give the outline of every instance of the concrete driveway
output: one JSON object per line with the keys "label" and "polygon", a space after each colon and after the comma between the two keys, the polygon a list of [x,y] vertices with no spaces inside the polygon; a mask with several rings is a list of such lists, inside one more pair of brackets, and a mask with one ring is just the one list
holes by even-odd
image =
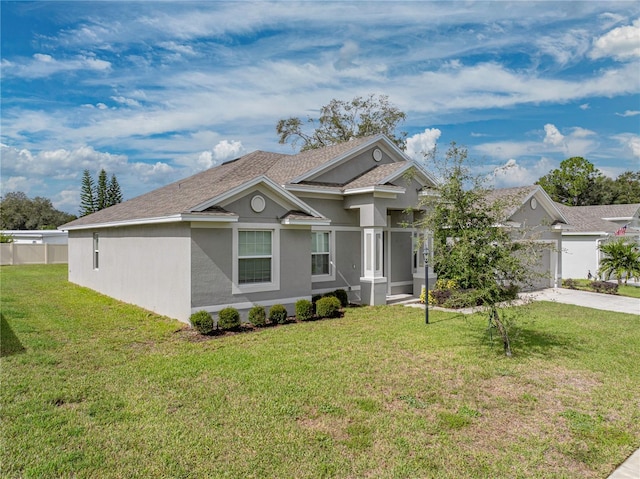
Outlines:
{"label": "concrete driveway", "polygon": [[632,298],[615,295],[605,294],[561,288],[550,288],[539,291],[528,293],[520,293],[521,297],[534,300],[553,301],[560,303],[577,305],[602,310],[640,315],[640,298]]}

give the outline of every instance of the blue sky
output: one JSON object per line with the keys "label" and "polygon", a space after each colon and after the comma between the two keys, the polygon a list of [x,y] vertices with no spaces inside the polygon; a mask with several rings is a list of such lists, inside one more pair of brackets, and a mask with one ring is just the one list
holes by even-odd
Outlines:
{"label": "blue sky", "polygon": [[435,143],[442,152],[452,140],[465,146],[498,187],[530,184],[571,156],[584,156],[609,177],[640,168],[640,2],[628,2],[416,2],[1,2],[1,194],[13,191],[48,197],[58,209],[77,214],[82,170],[115,172],[126,199],[254,150],[293,152],[291,146],[278,144],[275,126],[280,118],[316,116],[318,108],[334,98],[347,100],[372,93],[388,95],[391,102],[407,113],[408,154],[415,157]]}

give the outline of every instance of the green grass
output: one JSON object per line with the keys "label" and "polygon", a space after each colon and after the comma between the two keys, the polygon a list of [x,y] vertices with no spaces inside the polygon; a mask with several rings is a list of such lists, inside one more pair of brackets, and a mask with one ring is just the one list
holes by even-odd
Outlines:
{"label": "green grass", "polygon": [[[640,298],[640,287],[631,285],[627,285],[623,284],[619,285],[617,294],[621,296],[625,296],[635,298]],[[576,289],[586,291],[593,291],[590,285],[593,281],[586,279],[575,279]]]}
{"label": "green grass", "polygon": [[504,358],[499,341],[489,342],[485,317],[433,311],[426,327],[422,310],[399,306],[354,308],[338,319],[293,324],[204,340],[178,323],[67,283],[65,266],[2,267],[2,321],[0,473],[4,477],[62,478],[211,477],[244,478],[396,477],[479,478],[495,477],[604,478],[640,444],[640,318],[553,303],[535,303],[519,310],[522,317],[513,337],[514,359]]}

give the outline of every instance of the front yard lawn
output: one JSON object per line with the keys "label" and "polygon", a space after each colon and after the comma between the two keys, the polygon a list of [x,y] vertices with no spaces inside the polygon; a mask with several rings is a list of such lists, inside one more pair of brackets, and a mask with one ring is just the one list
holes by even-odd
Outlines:
{"label": "front yard lawn", "polygon": [[487,318],[432,311],[428,327],[422,310],[397,306],[348,309],[343,318],[273,327],[245,334],[203,339],[176,322],[67,283],[65,266],[2,267],[1,452],[1,477],[146,478],[150,477],[309,478],[331,477],[554,478],[604,478],[640,444],[640,318],[554,303],[537,303],[524,307],[519,332],[513,336],[514,359],[505,359],[498,339],[492,347],[486,333]]}

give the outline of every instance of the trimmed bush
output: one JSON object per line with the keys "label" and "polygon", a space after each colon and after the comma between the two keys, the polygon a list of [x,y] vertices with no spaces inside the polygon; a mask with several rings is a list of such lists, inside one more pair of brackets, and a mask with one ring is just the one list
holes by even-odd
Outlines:
{"label": "trimmed bush", "polygon": [[336,296],[339,300],[342,308],[349,306],[348,292],[343,289],[336,289],[334,292],[335,298]]}
{"label": "trimmed bush", "polygon": [[339,313],[340,307],[340,303],[339,299],[334,296],[327,296],[318,300],[316,304],[316,313],[319,318],[329,318],[336,317]]}
{"label": "trimmed bush", "polygon": [[577,283],[574,279],[568,278],[567,279],[563,279],[562,282],[563,287],[570,289],[577,289]]}
{"label": "trimmed bush", "polygon": [[218,315],[218,326],[220,329],[227,330],[238,328],[240,325],[240,316],[238,310],[232,307],[228,307],[221,310]]}
{"label": "trimmed bush", "polygon": [[612,283],[604,281],[595,281],[590,284],[592,289],[596,292],[608,294],[617,294],[618,290],[618,283]]}
{"label": "trimmed bush", "polygon": [[262,327],[266,325],[266,312],[263,306],[256,305],[249,310],[248,319],[250,323],[257,327]]}
{"label": "trimmed bush", "polygon": [[307,321],[313,319],[313,305],[311,301],[304,299],[299,299],[295,304],[295,308],[296,316],[299,321]]}
{"label": "trimmed bush", "polygon": [[280,304],[276,304],[271,307],[269,313],[269,319],[272,323],[276,324],[282,324],[286,323],[288,315],[286,308]]}
{"label": "trimmed bush", "polygon": [[211,314],[206,311],[202,310],[195,313],[190,316],[190,321],[193,327],[201,334],[207,335],[212,333],[214,330],[214,322]]}

